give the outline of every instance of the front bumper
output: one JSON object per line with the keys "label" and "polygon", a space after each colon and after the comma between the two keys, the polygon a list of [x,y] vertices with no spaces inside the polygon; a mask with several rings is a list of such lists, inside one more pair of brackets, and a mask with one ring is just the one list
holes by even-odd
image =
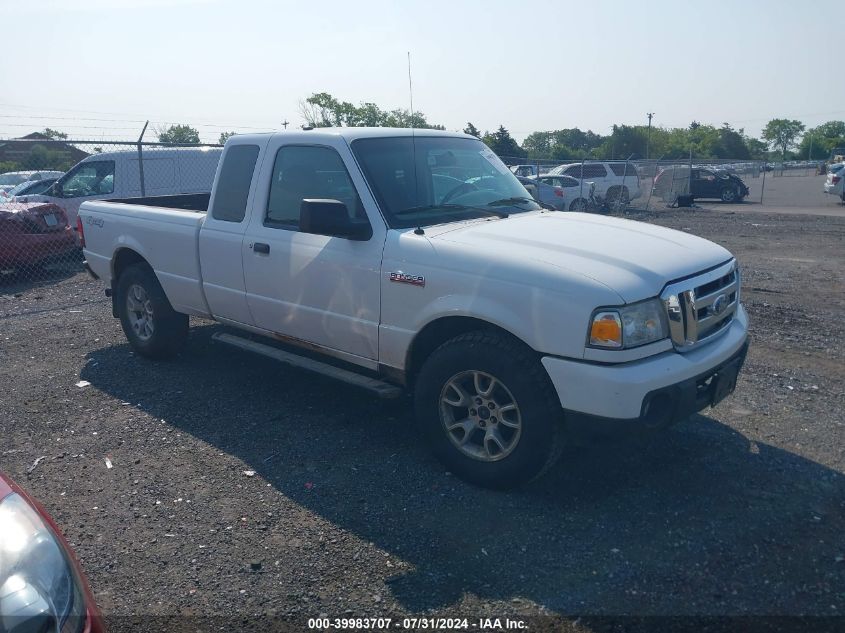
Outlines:
{"label": "front bumper", "polygon": [[686,417],[713,404],[732,391],[747,352],[747,316],[741,305],[736,316],[726,332],[717,340],[685,354],[669,351],[641,360],[611,365],[584,362],[552,357],[543,357],[542,362],[548,373],[569,418],[590,418],[618,420],[637,425],[660,426]]}

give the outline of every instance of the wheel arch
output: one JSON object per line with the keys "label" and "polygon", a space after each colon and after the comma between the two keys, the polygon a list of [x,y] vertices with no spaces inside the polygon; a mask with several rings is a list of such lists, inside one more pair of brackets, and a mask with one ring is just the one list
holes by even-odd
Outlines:
{"label": "wheel arch", "polygon": [[499,333],[518,342],[535,353],[537,352],[521,338],[508,330],[489,321],[475,317],[467,316],[443,316],[433,320],[425,325],[413,338],[406,354],[405,373],[405,385],[411,388],[422,365],[434,350],[447,341],[455,337],[468,332],[480,330]]}
{"label": "wheel arch", "polygon": [[135,264],[142,263],[149,266],[149,262],[140,254],[130,247],[121,247],[115,253],[112,258],[111,267],[111,286],[112,312],[114,317],[118,319],[117,300],[117,288],[120,277],[127,268]]}

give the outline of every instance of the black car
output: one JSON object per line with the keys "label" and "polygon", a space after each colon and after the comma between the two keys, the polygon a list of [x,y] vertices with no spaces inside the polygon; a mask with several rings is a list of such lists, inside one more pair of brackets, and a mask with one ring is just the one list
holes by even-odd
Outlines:
{"label": "black car", "polygon": [[690,193],[694,199],[716,199],[726,202],[740,202],[749,195],[749,189],[738,176],[723,170],[700,167],[693,167],[691,180],[689,168],[684,166],[667,167],[659,173],[654,183],[653,194],[666,199]]}

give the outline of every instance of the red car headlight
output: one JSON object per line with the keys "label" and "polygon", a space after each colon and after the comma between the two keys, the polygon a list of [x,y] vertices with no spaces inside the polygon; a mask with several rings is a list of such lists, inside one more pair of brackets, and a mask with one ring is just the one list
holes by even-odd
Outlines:
{"label": "red car headlight", "polygon": [[34,631],[56,633],[78,633],[85,629],[87,618],[84,590],[68,554],[56,534],[32,506],[20,495],[12,493],[0,501],[0,629],[12,633]]}

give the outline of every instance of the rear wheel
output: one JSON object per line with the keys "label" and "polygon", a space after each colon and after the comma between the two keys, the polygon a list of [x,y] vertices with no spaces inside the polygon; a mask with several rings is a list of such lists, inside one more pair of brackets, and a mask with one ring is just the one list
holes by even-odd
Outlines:
{"label": "rear wheel", "polygon": [[117,284],[116,301],[121,324],[125,334],[134,350],[143,356],[156,359],[168,358],[177,354],[185,344],[188,333],[188,316],[173,310],[171,305],[153,272],[147,264],[134,264],[126,269],[120,276]]}
{"label": "rear wheel", "polygon": [[552,385],[535,354],[518,341],[494,332],[477,331],[458,336],[440,346],[423,364],[415,387],[415,405],[418,421],[434,453],[455,474],[477,485],[494,488],[511,488],[537,478],[555,463],[560,454],[563,441],[563,414]]}
{"label": "rear wheel", "polygon": [[619,213],[623,212],[627,209],[630,200],[628,191],[626,187],[614,187],[609,189],[606,196],[606,202],[607,206],[610,211]]}
{"label": "rear wheel", "polygon": [[587,210],[588,206],[587,201],[583,198],[578,198],[571,203],[569,207],[569,211],[580,211],[582,212]]}

